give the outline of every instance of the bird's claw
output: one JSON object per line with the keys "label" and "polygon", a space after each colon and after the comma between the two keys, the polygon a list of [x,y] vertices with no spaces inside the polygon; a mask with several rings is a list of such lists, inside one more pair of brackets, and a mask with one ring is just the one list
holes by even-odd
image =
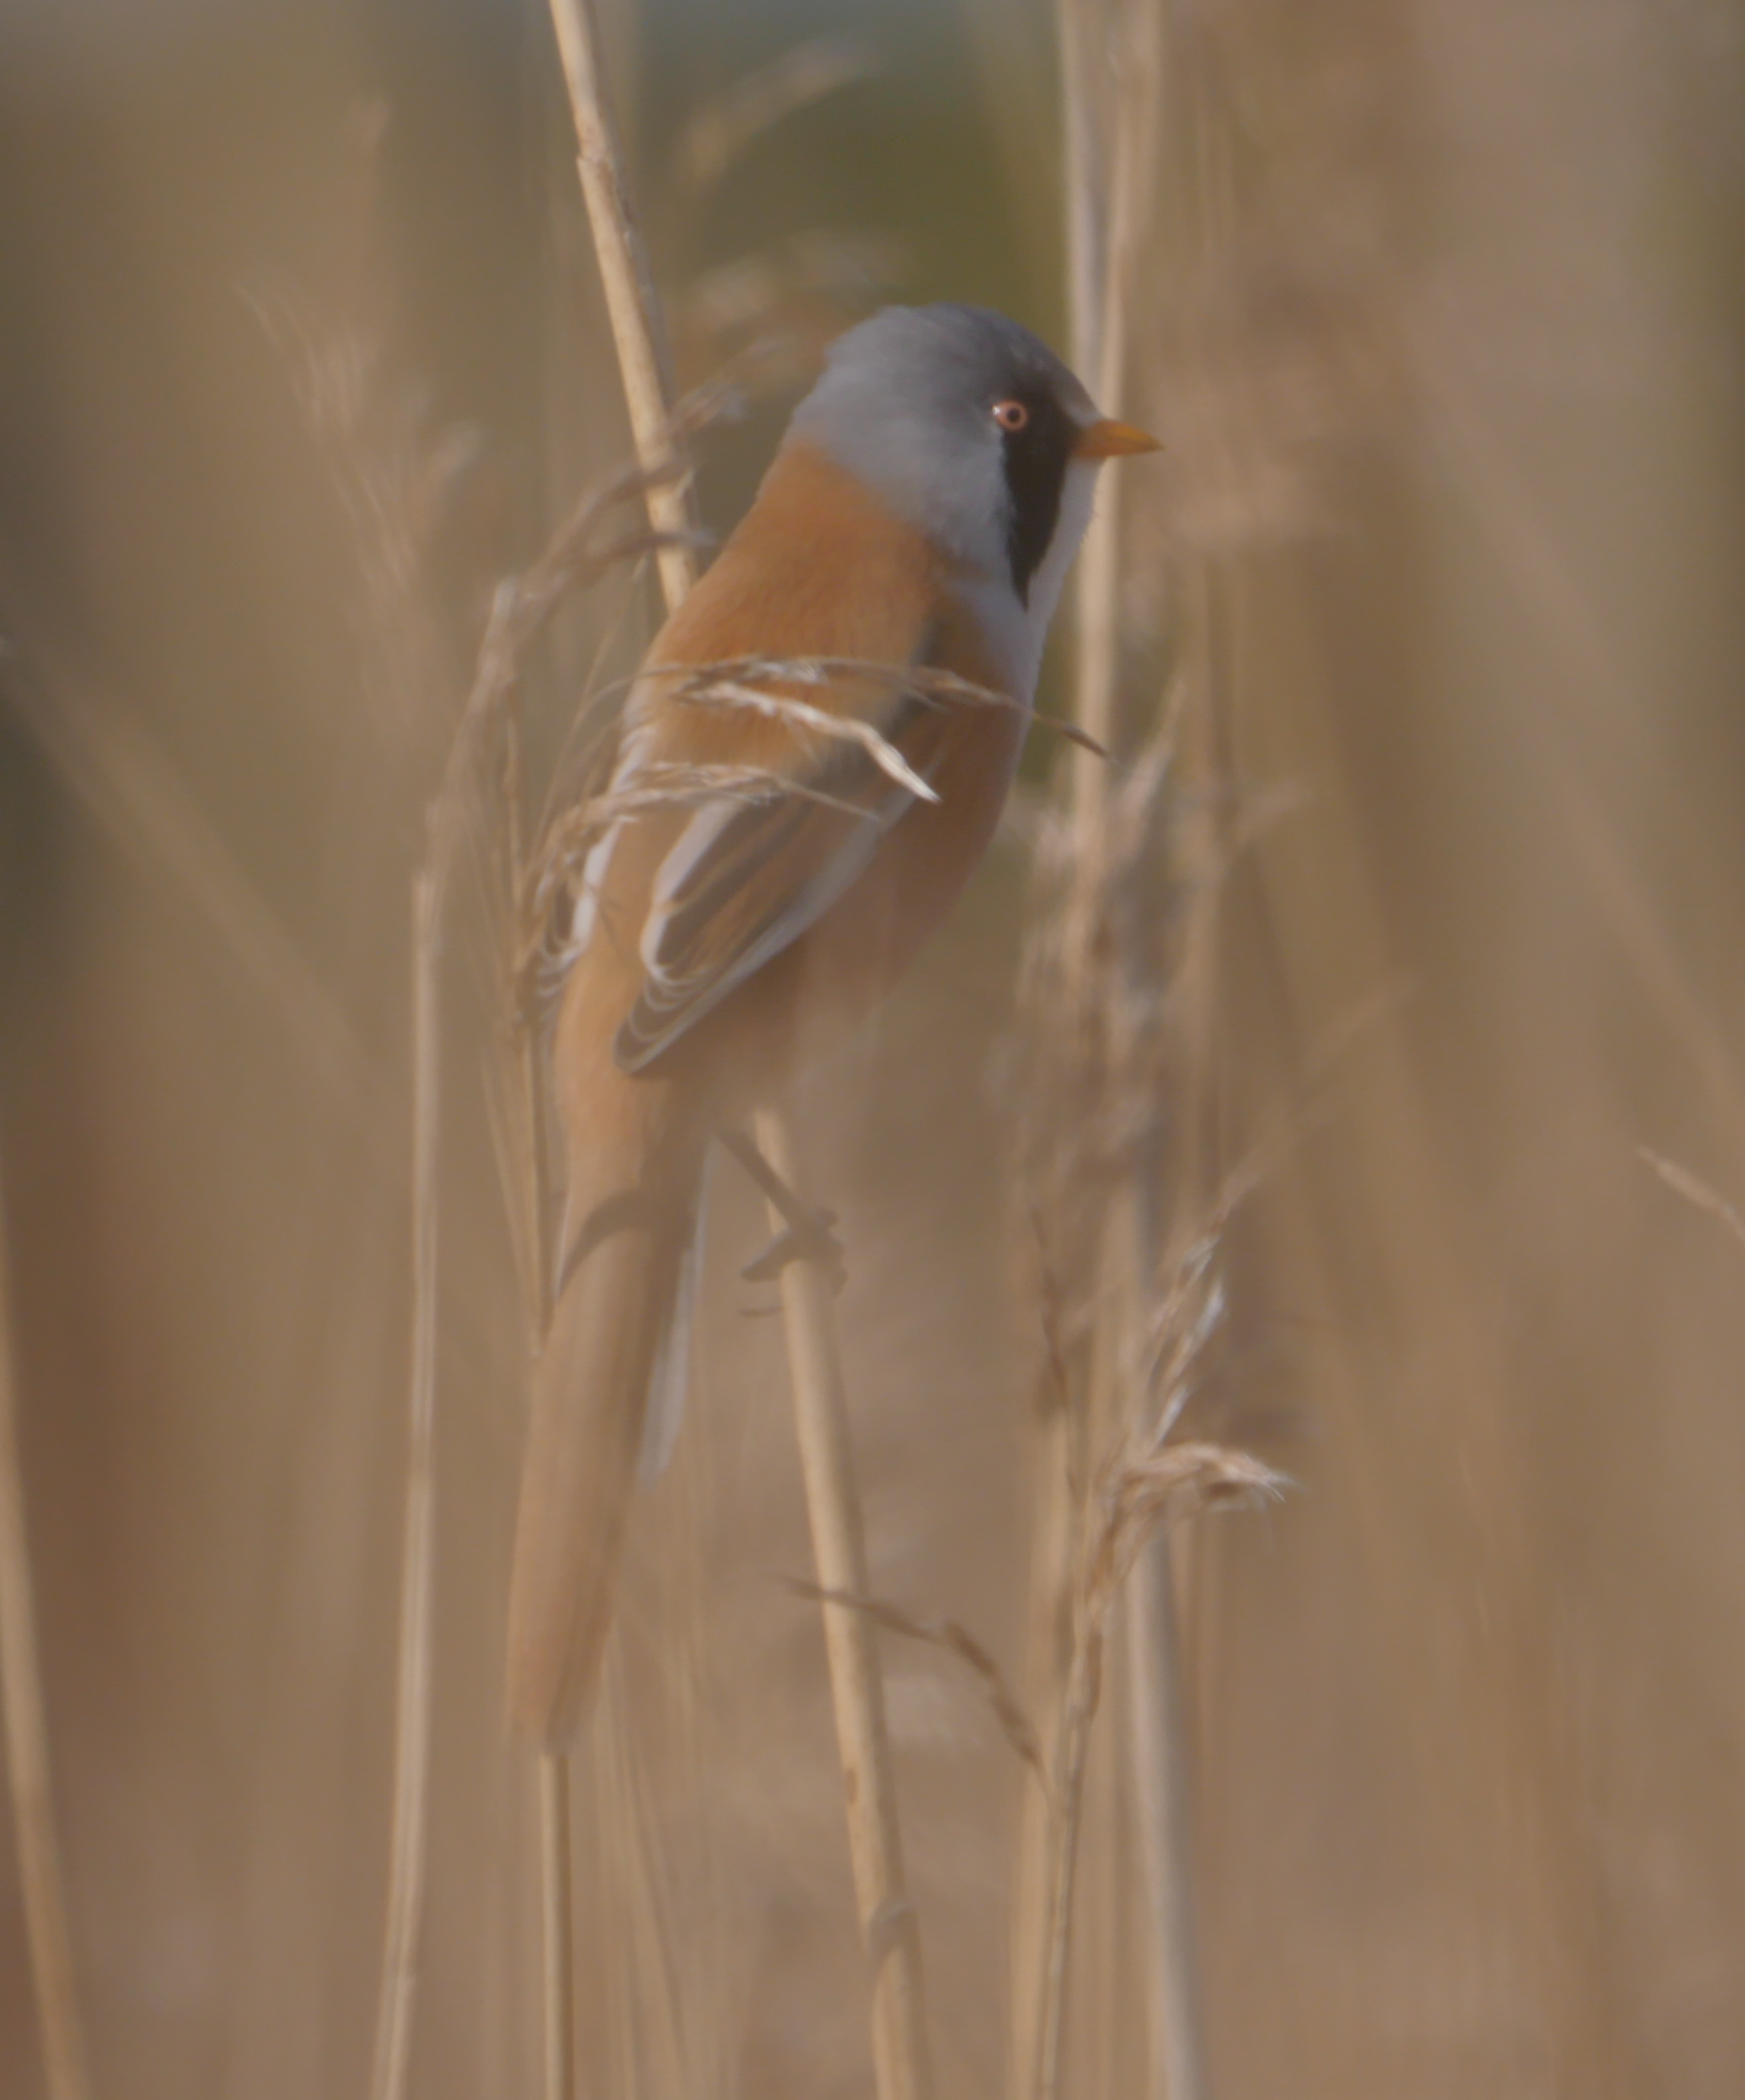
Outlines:
{"label": "bird's claw", "polygon": [[762,1254],[740,1272],[744,1281],[759,1282],[775,1281],[791,1262],[803,1261],[818,1264],[834,1296],[840,1295],[846,1282],[845,1248],[833,1230],[837,1214],[827,1209],[805,1211],[789,1221]]}
{"label": "bird's claw", "polygon": [[784,1228],[762,1254],[740,1272],[744,1280],[760,1282],[776,1280],[789,1264],[797,1260],[815,1263],[821,1268],[833,1295],[840,1295],[846,1279],[845,1250],[832,1229],[837,1221],[835,1211],[809,1207],[774,1170],[745,1132],[730,1129],[719,1132],[723,1145],[736,1158],[784,1221]]}

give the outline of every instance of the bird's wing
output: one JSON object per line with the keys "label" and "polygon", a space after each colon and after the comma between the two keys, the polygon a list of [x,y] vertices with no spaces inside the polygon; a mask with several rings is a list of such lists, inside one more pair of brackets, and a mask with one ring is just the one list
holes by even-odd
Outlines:
{"label": "bird's wing", "polygon": [[[722,798],[697,808],[664,859],[656,877],[640,946],[644,976],[639,994],[616,1040],[615,1061],[628,1073],[647,1067],[753,973],[809,929],[864,871],[882,838],[916,800],[864,745],[834,738],[811,739],[808,754],[790,769],[794,786],[753,802]],[[937,757],[948,723],[946,709],[913,695],[890,695],[879,713],[859,705],[842,711],[870,721],[885,741],[923,781]]]}

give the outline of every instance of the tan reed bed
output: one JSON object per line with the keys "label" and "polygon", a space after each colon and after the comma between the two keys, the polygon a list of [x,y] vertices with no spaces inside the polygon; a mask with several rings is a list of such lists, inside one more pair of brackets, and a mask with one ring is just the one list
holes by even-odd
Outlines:
{"label": "tan reed bed", "polygon": [[[1411,219],[1411,254],[1385,250],[1385,301],[1415,296],[1411,272],[1427,249],[1436,282],[1418,314],[1425,380],[1421,433],[1378,432],[1365,404],[1364,456],[1333,490],[1334,527],[1314,546],[1160,534],[1132,470],[1115,524],[1129,611],[1151,572],[1183,580],[1179,648],[1144,642],[1122,690],[1150,724],[1166,653],[1180,721],[1164,871],[1208,863],[1217,880],[1219,829],[1196,794],[1217,788],[1222,738],[1203,740],[1202,696],[1235,744],[1239,774],[1302,779],[1316,797],[1304,827],[1225,889],[1200,954],[1228,971],[1204,1040],[1208,973],[1172,968],[1182,1035],[1162,1066],[1121,1065],[1136,1097],[1160,1078],[1191,1095],[1196,1059],[1233,1128],[1296,1082],[1293,1062],[1341,1012],[1403,983],[1403,1013],[1367,1048],[1325,1145],[1307,1145],[1257,1193],[1226,1249],[1235,1309],[1228,1389],[1214,1366],[1209,1408],[1247,1411],[1285,1434],[1294,1409],[1311,1493],[1270,1527],[1264,1552],[1244,1527],[1142,1556],[1099,1621],[1082,1580],[1094,1510],[1040,1593],[1061,1658],[1053,1696],[1026,1693],[1050,1754],[1076,1627],[1097,1634],[1107,1680],[1098,1725],[1084,1722],[1091,1651],[1079,1649],[1073,1741],[1084,1746],[1061,2082],[1076,2100],[1109,2100],[1144,2085],[1142,1960],[1152,1974],[1195,1979],[1179,1959],[1153,1961],[1139,1895],[1191,1943],[1190,1882],[1143,1815],[1195,1828],[1210,2049],[1221,2091],[1349,2099],[1560,2090],[1632,2100],[1643,2091],[1732,2092],[1741,2060],[1737,1365],[1743,1304],[1724,1204],[1740,1187],[1735,655],[1699,623],[1737,573],[1724,421],[1703,408],[1712,352],[1643,309],[1661,296],[1694,304],[1706,249],[1690,207],[1696,115],[1668,72],[1678,29],[1663,9],[1652,27],[1655,64],[1632,56],[1650,10],[1494,6],[1170,10],[1161,205],[1175,223],[1208,207],[1229,174],[1227,144],[1192,147],[1183,69],[1208,48],[1244,128],[1230,275],[1255,272],[1255,309],[1226,315],[1209,379],[1164,393],[1148,315],[1131,328],[1128,405],[1136,421],[1165,399],[1168,474],[1199,445],[1201,478],[1227,521],[1242,461],[1205,457],[1231,435],[1218,419],[1277,346],[1288,360],[1297,314],[1263,256],[1373,268],[1340,244],[1346,149],[1370,152],[1377,99],[1393,157],[1357,166],[1358,211]],[[576,2021],[561,2030],[589,2090],[642,2099],[809,2093],[861,2077],[865,1978],[850,1948],[827,1717],[801,1710],[818,1660],[801,1630],[779,1654],[741,1652],[769,1568],[762,1538],[697,1544],[705,1581],[665,1564],[634,1603],[681,1608],[629,1624],[608,1699],[631,1691],[577,1776],[576,1901],[610,1928],[585,1945]],[[243,986],[299,1074],[326,1074],[340,1144],[367,1129],[397,1150],[404,1028],[360,1039],[369,1012],[348,1012],[223,862],[221,842],[241,839],[253,875],[298,938],[310,934],[319,876],[301,867],[276,891],[247,797],[214,796],[202,752],[181,795],[139,726],[152,720],[151,674],[121,660],[56,696],[63,770],[121,848],[124,871]],[[346,1921],[374,1917],[380,1862],[360,1842],[342,1878],[322,1877],[334,1827],[378,1829],[382,1758],[343,1790],[251,1779],[212,1869],[229,2004],[197,2010],[239,2090],[307,2094],[319,2033],[347,2091],[373,1949],[351,1945]],[[537,2089],[531,1888],[481,1920],[477,1895],[513,1847],[461,1853],[444,1795],[445,1725],[438,1718],[428,1817],[432,1838],[417,2045],[409,2077],[418,2093],[523,2099]],[[878,1575],[913,1611],[877,1606],[908,1811],[910,1871],[926,1895],[943,2082],[968,2093],[999,2089],[985,2032],[953,2062],[973,2008],[947,1983],[959,1935],[935,1924],[934,1895],[968,1861],[960,1921],[994,1915],[1002,1884],[992,1820],[962,1820],[970,1789],[1001,1791],[976,1744],[927,1740],[895,1694],[900,1620],[926,1628],[932,1585],[1011,1577],[999,1475],[960,1543]],[[1130,1395],[1136,1312],[1173,1271],[1144,1272],[1118,1324],[1078,1273],[1138,1270],[1130,1224],[1088,1232],[1050,1213],[1063,1522],[1096,1501],[1089,1417]],[[814,1721],[819,1785],[803,1805],[731,1739],[725,1696],[704,1711],[700,1749],[728,1898],[672,1922],[663,1868],[696,1866],[691,1776],[643,1723],[680,1705],[650,1682],[679,1656],[755,1679],[776,1727]],[[236,1164],[206,1157],[232,1128],[214,1100],[197,1127],[161,1072],[126,1107],[105,1109],[105,1089],[138,1085],[140,1021],[150,1017],[126,960],[80,933],[69,952],[103,958],[99,986],[126,1060],[92,1050],[68,1073],[80,1115],[104,1142],[174,1132],[181,1148],[118,1215],[136,1232],[205,1174],[205,1199],[239,1202]],[[180,1351],[165,1380],[207,1396],[195,1429],[182,1398],[147,1427],[172,1431],[175,1469],[129,1485],[132,1535],[102,1550],[153,1555],[181,1534],[221,1426],[260,1403],[263,1390],[192,1351],[223,1310],[182,1248],[152,1249],[186,1295],[155,1309]],[[126,1851],[139,1833],[177,1829],[144,1759],[120,1844],[80,1827],[78,1943],[104,1954],[85,1989],[96,2069],[128,2017],[107,1949],[127,1957],[157,1920],[129,1917]],[[379,1621],[357,1558],[344,1563],[342,1623],[257,1667],[233,1649],[225,1666],[266,1683],[273,1771],[310,1740],[303,1725]],[[317,1440],[312,1402],[274,1427],[312,1479],[322,1527],[274,1582],[294,1586],[301,1610],[335,1586],[325,1526],[369,1477],[376,1355],[350,1386],[347,1441]],[[55,1696],[56,1791],[82,1819],[102,1800],[91,1791],[91,1735],[115,1705],[113,1662],[98,1642],[46,1659]],[[1164,1676],[1142,1702],[1140,1669],[1179,1616],[1197,1802],[1166,1793],[1142,1710],[1168,1705]],[[501,1540],[466,1555],[470,1511],[504,1514],[490,1467],[444,1471],[441,1560],[484,1624]],[[222,1679],[165,1672],[133,1710],[210,1699],[220,1725],[188,1764],[205,1776],[268,1754],[235,1731]],[[53,1461],[91,1405],[105,1436],[123,1425],[100,1392],[49,1379],[24,1396],[32,1457]],[[128,1363],[112,1381],[130,1401],[156,1348],[110,1266],[78,1278]],[[716,1440],[699,1460],[731,1481],[739,1507],[789,1492],[779,1432],[753,1447],[758,1478],[729,1472],[741,1425],[713,1410]],[[488,1168],[442,1224],[444,1317],[469,1348],[464,1236],[493,1202]],[[277,1214],[263,1217],[260,1303],[325,1323]],[[946,1336],[873,1394],[908,1427],[964,1366]],[[64,1569],[86,1509],[101,1507],[82,1465],[78,1501],[29,1511],[43,1568]],[[481,1405],[438,1414],[501,1467],[513,1411],[470,1377]],[[495,1693],[489,1670],[451,1667],[447,1610],[436,1611],[438,1698],[481,1708]],[[1056,184],[1027,105],[1014,165],[1032,185],[1026,224],[1052,213]],[[185,633],[241,623],[246,607],[214,608],[210,569],[196,592],[152,610]],[[1162,915],[1181,885],[1142,856],[1111,856],[1129,871],[1103,898],[1138,897]],[[805,1927],[840,1908],[843,1943],[833,1966],[782,1939],[772,1914]],[[1658,391],[1712,454],[1702,464],[1656,456]],[[1142,769],[1129,724],[1098,792],[1121,822]],[[736,1406],[741,1327],[728,1312],[703,1375]],[[987,1452],[1010,1429],[998,1394],[946,1415]],[[1081,1169],[1119,1149],[1080,1093],[1061,1095],[1080,1126]],[[998,0],[977,7],[1002,56],[1023,55],[1024,24]],[[1579,327],[1556,307],[1571,282],[1606,279],[1606,298]],[[398,957],[409,869],[395,864],[379,952]],[[1660,1188],[1635,1158],[1641,1138],[1690,1164]],[[124,443],[82,470],[92,485],[142,473]],[[998,864],[970,911],[973,941],[1006,902]],[[1222,1163],[1208,1132],[1191,1201],[1204,1217]],[[1042,1897],[1058,1863],[1035,1787]],[[1608,394],[1595,370],[1618,350],[1641,361]],[[348,1948],[298,1969],[298,1931]],[[920,1482],[903,1482],[886,1545],[917,1507]],[[251,1521],[261,1512],[246,1479],[220,1499]],[[198,456],[173,402],[165,416],[183,460]],[[155,2092],[169,2085],[148,2038],[139,2067]],[[276,1844],[295,1856],[276,1877],[258,1864]],[[347,1695],[373,1716],[382,1677]],[[128,155],[143,215],[148,159]],[[1022,1973],[1039,1979],[1045,1917]]]}

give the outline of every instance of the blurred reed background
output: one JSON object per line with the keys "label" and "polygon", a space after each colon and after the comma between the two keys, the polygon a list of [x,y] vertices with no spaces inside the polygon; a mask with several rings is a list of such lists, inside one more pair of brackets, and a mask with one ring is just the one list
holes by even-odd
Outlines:
{"label": "blurred reed background", "polygon": [[[1111,793],[1174,724],[1174,757],[1119,915],[1135,953],[1168,971],[1126,1100],[1166,1222],[1201,1218],[1219,1176],[1268,1149],[1222,1238],[1229,1308],[1184,1422],[1261,1454],[1296,1482],[1283,1505],[1177,1533],[1207,2092],[1213,2096],[1732,2095],[1745,2080],[1744,13],[1731,3],[1098,0],[1089,93],[1136,79],[1132,38],[1153,25],[1155,164],[1138,197],[1122,410],[1167,439],[1123,484]],[[14,0],[0,16],[0,1142],[29,1515],[72,1933],[97,2094],[360,2093],[373,2023],[388,1821],[409,1277],[407,1009],[410,872],[491,591],[628,454],[544,10]],[[810,1565],[777,1325],[736,1277],[760,1240],[749,1189],[718,1175],[713,1261],[687,1434],[633,1542],[610,1701],[577,1776],[584,2090],[592,2095],[870,2092],[852,1901],[816,1612],[775,1578]],[[775,329],[789,346],[744,421],[705,440],[709,523],[724,528],[819,347],[887,298],[995,304],[1065,343],[1055,25],[1040,4],[653,0],[609,16],[634,157],[686,384]],[[889,1012],[806,1095],[813,1180],[843,1215],[851,1282],[840,1304],[878,1594],[1024,1668],[1052,1270],[1036,1262],[1035,1180],[1071,1116],[1035,1052],[1055,753],[1039,740],[990,863]],[[501,957],[472,884],[446,1006],[435,1718],[429,1884],[410,2090],[425,2098],[538,2091],[539,1936],[532,1780],[498,1718],[525,1330],[484,1074],[501,1036]],[[997,1722],[950,1657],[885,1643],[915,1900],[923,1920],[942,2092],[1006,2093],[1008,1916],[1024,1776]],[[1076,1921],[1066,2088],[1141,2090],[1146,2049],[1126,1692],[1098,1720]],[[634,660],[652,588],[625,573],[565,611],[524,701],[528,770],[547,777],[589,681]],[[0,2090],[44,2092],[13,1860],[0,1854]]]}

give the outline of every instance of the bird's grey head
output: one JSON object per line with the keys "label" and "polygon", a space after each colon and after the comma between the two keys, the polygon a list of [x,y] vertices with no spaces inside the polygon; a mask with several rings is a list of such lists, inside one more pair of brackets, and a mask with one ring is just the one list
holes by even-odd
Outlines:
{"label": "bird's grey head", "polygon": [[1035,335],[1000,315],[963,305],[887,308],[842,335],[832,347],[824,373],[793,417],[789,439],[814,443],[865,483],[894,514],[919,529],[974,583],[1014,593],[1034,626],[1045,627],[1088,520],[1095,461],[1076,452],[1085,432],[1098,421],[1098,412],[1079,380]]}

